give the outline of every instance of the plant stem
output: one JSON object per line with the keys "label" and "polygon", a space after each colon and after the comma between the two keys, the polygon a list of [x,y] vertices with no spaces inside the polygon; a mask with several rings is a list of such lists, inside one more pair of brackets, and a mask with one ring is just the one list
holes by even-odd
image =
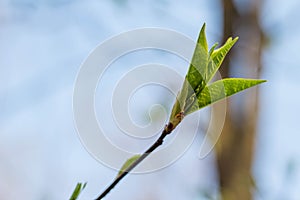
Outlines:
{"label": "plant stem", "polygon": [[153,145],[146,150],[141,156],[117,177],[107,188],[96,200],[100,200],[106,196],[124,177],[140,163],[148,156],[157,148],[161,145],[162,145],[164,138],[169,134],[170,134],[175,127],[173,127],[173,124],[169,123],[170,124],[166,125],[163,131],[160,136]]}

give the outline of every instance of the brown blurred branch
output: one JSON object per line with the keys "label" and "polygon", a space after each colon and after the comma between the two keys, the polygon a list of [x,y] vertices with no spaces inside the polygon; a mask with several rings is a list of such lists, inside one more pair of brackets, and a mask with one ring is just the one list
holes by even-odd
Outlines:
{"label": "brown blurred branch", "polygon": [[[228,110],[225,123],[224,128],[217,146],[217,158],[219,177],[219,183],[223,200],[244,199],[252,199],[252,193],[254,188],[252,174],[252,164],[255,145],[256,132],[258,112],[258,88],[254,88],[242,97],[242,103],[240,108],[235,108],[239,105],[235,105],[229,99],[229,108],[234,108]],[[228,77],[232,70],[231,66],[238,58],[243,60],[244,71],[251,77],[259,78],[261,69],[261,62],[264,40],[264,35],[259,20],[260,9],[262,1],[256,0],[248,0],[248,6],[240,10],[233,0],[222,0],[223,10],[223,42],[230,36],[240,36],[240,43],[244,41],[248,45],[244,47],[237,45],[238,51],[234,47],[230,57],[232,60],[226,59],[221,70],[222,77]]]}

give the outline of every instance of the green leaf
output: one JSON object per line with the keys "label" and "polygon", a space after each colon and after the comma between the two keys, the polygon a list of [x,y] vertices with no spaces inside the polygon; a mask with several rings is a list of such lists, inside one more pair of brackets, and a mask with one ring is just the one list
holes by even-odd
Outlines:
{"label": "green leaf", "polygon": [[201,29],[199,36],[192,59],[186,78],[194,91],[200,84],[204,86],[205,83],[203,82],[207,66],[208,60],[208,48],[205,31],[205,24],[204,24]]}
{"label": "green leaf", "polygon": [[[227,78],[215,82],[204,88],[197,98],[198,98],[198,109],[202,108],[218,101],[237,93],[251,87],[255,86],[264,82],[266,82],[266,80],[245,79],[241,78]],[[192,110],[188,112],[191,113],[195,111],[196,110]]]}
{"label": "green leaf", "polygon": [[[207,78],[205,81],[208,83],[213,77],[217,71],[220,67],[225,57],[235,43],[237,42],[238,38],[238,37],[232,40],[231,36],[225,43],[223,46],[215,50],[210,49],[212,50],[209,51],[213,53],[210,54],[210,59],[208,69]],[[214,45],[213,48],[215,48]]]}
{"label": "green leaf", "polygon": [[137,154],[139,155],[135,155],[128,159],[123,165],[119,171],[117,177],[121,174],[129,168],[127,167],[130,167],[135,161],[141,157],[141,155]]}
{"label": "green leaf", "polygon": [[78,183],[75,188],[73,192],[71,198],[70,196],[70,200],[76,200],[80,194],[84,189],[85,188],[87,183],[81,184],[83,183]]}
{"label": "green leaf", "polygon": [[189,69],[184,81],[182,88],[176,99],[176,101],[171,112],[170,121],[175,128],[181,121],[182,117],[180,113],[184,113],[193,103],[196,99],[195,90],[200,91],[206,84],[204,80],[204,75],[205,77],[208,61],[208,46],[206,38],[205,29],[205,24],[203,24],[197,42],[195,49]]}
{"label": "green leaf", "polygon": [[206,36],[205,30],[206,26],[206,24],[204,23],[201,29],[197,43],[205,49],[205,51],[208,51],[208,46]]}

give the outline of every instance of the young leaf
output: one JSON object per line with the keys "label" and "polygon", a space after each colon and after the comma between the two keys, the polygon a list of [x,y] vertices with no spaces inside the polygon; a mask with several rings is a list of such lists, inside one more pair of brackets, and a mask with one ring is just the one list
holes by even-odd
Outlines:
{"label": "young leaf", "polygon": [[80,194],[84,189],[85,188],[87,183],[81,184],[83,183],[78,183],[75,188],[73,192],[71,198],[70,196],[70,200],[76,200]]}
{"label": "young leaf", "polygon": [[232,40],[231,36],[230,38],[228,38],[224,45],[221,47],[213,51],[212,55],[211,56],[215,63],[217,67],[221,67],[220,66],[224,59],[227,54],[234,44],[237,42],[238,38],[237,36],[236,38]]}
{"label": "young leaf", "polygon": [[186,78],[194,91],[200,84],[204,85],[205,84],[203,81],[205,77],[206,70],[208,61],[208,48],[205,31],[205,24],[204,24],[201,29],[199,37],[197,41],[197,42],[194,53]]}
{"label": "young leaf", "polygon": [[182,117],[181,113],[184,113],[193,103],[196,99],[195,90],[202,90],[206,84],[204,79],[207,71],[208,55],[208,46],[206,38],[205,29],[205,23],[201,29],[197,42],[190,66],[188,72],[186,76],[181,90],[177,97],[170,116],[170,121],[175,128],[181,121]]}
{"label": "young leaf", "polygon": [[206,52],[208,51],[208,46],[206,36],[205,30],[206,26],[206,24],[204,23],[201,29],[197,43],[202,47],[203,47]]}
{"label": "young leaf", "polygon": [[141,155],[135,155],[133,156],[126,161],[123,165],[118,173],[117,177],[122,173],[127,170],[130,165],[131,167],[131,164],[135,162],[138,158],[140,158]]}
{"label": "young leaf", "polygon": [[214,45],[210,51],[211,52],[209,63],[207,69],[208,69],[206,82],[207,83],[211,80],[217,71],[220,67],[225,57],[235,43],[237,42],[238,38],[237,36],[233,41],[231,37],[230,37],[223,46],[215,50],[211,50],[215,48]]}
{"label": "young leaf", "polygon": [[[227,78],[215,82],[204,88],[197,98],[198,98],[198,109],[202,108],[234,94],[246,89],[262,83],[267,81],[265,80],[246,79],[240,78]],[[189,113],[194,112],[195,110],[193,111],[189,111]]]}

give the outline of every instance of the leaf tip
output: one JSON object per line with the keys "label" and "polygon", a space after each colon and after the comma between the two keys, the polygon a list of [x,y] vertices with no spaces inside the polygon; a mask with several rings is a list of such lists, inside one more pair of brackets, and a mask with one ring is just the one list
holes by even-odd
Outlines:
{"label": "leaf tip", "polygon": [[258,80],[259,84],[262,83],[267,82],[267,80],[261,79]]}
{"label": "leaf tip", "polygon": [[232,41],[233,45],[238,41],[239,37],[235,37]]}
{"label": "leaf tip", "polygon": [[199,41],[201,37],[205,37],[205,35],[206,23],[204,23],[201,28],[200,33],[200,34]]}
{"label": "leaf tip", "polygon": [[206,25],[205,22],[202,26],[199,36],[197,43],[201,45],[206,51],[208,51],[208,47],[207,43],[205,29],[206,29]]}
{"label": "leaf tip", "polygon": [[204,32],[206,27],[206,23],[204,22],[202,26],[201,31],[203,31]]}

